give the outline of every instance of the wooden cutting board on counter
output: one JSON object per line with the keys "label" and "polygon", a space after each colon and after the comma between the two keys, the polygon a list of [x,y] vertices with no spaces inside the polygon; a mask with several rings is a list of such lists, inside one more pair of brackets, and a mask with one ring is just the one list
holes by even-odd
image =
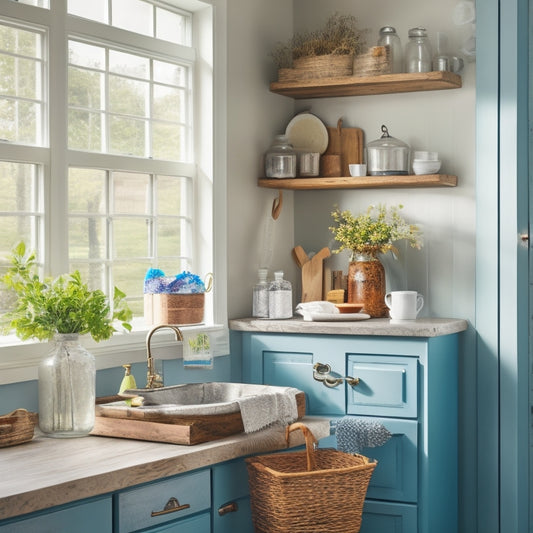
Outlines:
{"label": "wooden cutting board on counter", "polygon": [[329,141],[327,149],[323,155],[331,155],[340,154],[341,158],[341,173],[339,177],[346,177],[350,176],[348,165],[354,163],[363,163],[364,137],[362,128],[342,128],[342,117],[337,122],[337,127],[327,127]]}

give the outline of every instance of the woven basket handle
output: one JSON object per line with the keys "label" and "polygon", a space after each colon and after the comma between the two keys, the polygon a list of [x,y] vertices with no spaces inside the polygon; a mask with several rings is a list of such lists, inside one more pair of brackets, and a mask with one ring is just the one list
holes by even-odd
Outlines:
{"label": "woven basket handle", "polygon": [[307,471],[311,471],[316,470],[316,466],[315,449],[318,443],[317,439],[316,439],[311,431],[307,426],[300,422],[296,422],[286,427],[286,435],[287,447],[289,444],[289,436],[292,431],[300,429],[304,436],[306,448],[307,464]]}

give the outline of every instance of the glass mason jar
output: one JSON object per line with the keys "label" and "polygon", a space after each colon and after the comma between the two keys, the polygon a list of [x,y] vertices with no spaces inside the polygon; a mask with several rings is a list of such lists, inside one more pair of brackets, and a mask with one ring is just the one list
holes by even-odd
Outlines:
{"label": "glass mason jar", "polygon": [[408,33],[409,39],[405,49],[405,71],[410,73],[417,72],[428,72],[432,70],[432,57],[431,46],[427,36],[426,29],[418,27],[410,29]]}
{"label": "glass mason jar", "polygon": [[390,47],[391,59],[391,73],[401,73],[403,70],[403,66],[402,49],[400,39],[396,32],[395,28],[391,26],[385,26],[380,29],[379,33],[378,46],[384,46],[388,45]]}
{"label": "glass mason jar", "polygon": [[291,144],[290,144],[286,135],[276,135],[272,144],[265,155],[265,174],[267,178],[291,178],[296,177],[297,169],[297,155]]}
{"label": "glass mason jar", "polygon": [[386,282],[384,266],[376,256],[367,254],[354,254],[349,265],[348,276],[348,303],[358,303],[363,305],[361,312],[369,315],[375,318],[388,316],[388,309],[384,301],[386,293]]}
{"label": "glass mason jar", "polygon": [[54,337],[52,350],[39,366],[38,372],[39,406],[39,426],[42,431],[52,437],[76,437],[88,435],[93,428],[95,419],[95,358],[79,343],[78,334],[59,334]]}

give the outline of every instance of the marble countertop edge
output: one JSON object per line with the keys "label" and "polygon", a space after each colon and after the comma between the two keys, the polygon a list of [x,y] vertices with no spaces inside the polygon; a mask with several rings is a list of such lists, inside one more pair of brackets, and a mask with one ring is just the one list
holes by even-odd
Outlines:
{"label": "marble countertop edge", "polygon": [[394,321],[388,318],[372,318],[367,320],[349,321],[305,321],[301,318],[295,317],[290,319],[280,320],[273,320],[254,318],[229,319],[230,330],[263,333],[317,334],[367,336],[431,337],[458,333],[468,328],[468,323],[465,319],[445,318],[421,318],[410,321]]}

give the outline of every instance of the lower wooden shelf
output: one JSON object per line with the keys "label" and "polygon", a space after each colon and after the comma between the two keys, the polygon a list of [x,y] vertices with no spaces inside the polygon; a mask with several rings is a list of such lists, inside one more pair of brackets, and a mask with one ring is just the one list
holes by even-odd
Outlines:
{"label": "lower wooden shelf", "polygon": [[429,175],[400,175],[378,176],[348,177],[324,177],[279,179],[275,178],[259,178],[259,187],[277,189],[308,190],[333,189],[389,188],[413,188],[436,187],[455,187],[457,184],[457,176],[442,174],[433,174]]}

